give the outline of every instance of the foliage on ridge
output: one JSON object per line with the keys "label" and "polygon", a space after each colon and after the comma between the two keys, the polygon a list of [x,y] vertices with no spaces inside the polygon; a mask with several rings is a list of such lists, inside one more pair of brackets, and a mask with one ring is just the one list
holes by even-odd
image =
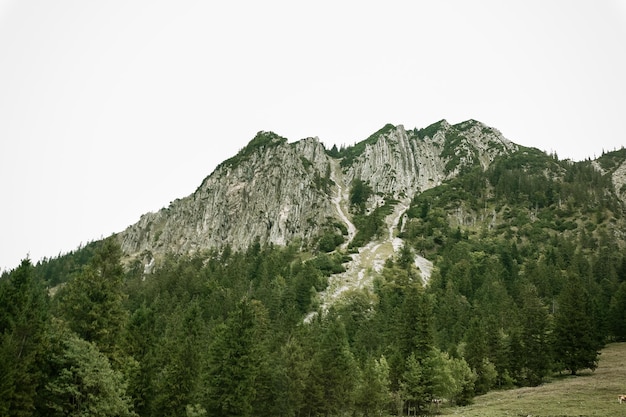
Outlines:
{"label": "foliage on ridge", "polygon": [[287,139],[278,135],[273,132],[260,131],[256,135],[237,155],[222,162],[216,169],[227,167],[232,167],[237,166],[249,159],[252,155],[270,147],[275,147],[287,143]]}
{"label": "foliage on ridge", "polygon": [[395,129],[395,126],[391,124],[386,124],[385,126],[371,135],[366,139],[346,148],[336,149],[336,147],[326,152],[331,156],[335,158],[342,158],[340,163],[341,167],[346,167],[351,166],[356,159],[361,155],[362,155],[368,145],[373,145],[378,142],[379,137],[386,134]]}

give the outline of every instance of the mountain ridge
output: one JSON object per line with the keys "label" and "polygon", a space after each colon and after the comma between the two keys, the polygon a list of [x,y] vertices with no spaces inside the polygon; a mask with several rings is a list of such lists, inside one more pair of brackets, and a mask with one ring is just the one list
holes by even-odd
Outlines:
{"label": "mountain ridge", "polygon": [[[237,154],[221,163],[201,184],[192,195],[173,201],[169,207],[142,216],[139,221],[117,234],[124,252],[132,258],[141,258],[147,264],[169,252],[190,253],[229,246],[235,249],[243,249],[257,240],[262,244],[286,244],[299,239],[304,247],[313,247],[323,234],[334,228],[333,224],[341,220],[334,203],[332,188],[340,181],[342,188],[349,190],[354,181],[363,181],[373,190],[366,203],[369,212],[390,199],[410,199],[415,194],[439,185],[473,166],[480,166],[485,170],[497,156],[514,152],[519,146],[502,136],[500,132],[472,119],[452,126],[443,120],[422,129],[405,130],[403,126],[388,124],[365,140],[332,155],[317,138],[305,138],[292,143],[274,132],[260,132]],[[340,162],[340,172],[331,179],[331,165],[335,159]]]}

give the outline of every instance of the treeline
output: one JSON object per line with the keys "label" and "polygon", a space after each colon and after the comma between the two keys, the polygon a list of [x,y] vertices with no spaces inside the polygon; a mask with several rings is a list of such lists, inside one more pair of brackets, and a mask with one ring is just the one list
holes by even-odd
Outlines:
{"label": "treeline", "polygon": [[27,260],[0,280],[1,334],[0,362],[2,369],[0,412],[4,415],[91,415],[100,416],[253,415],[264,416],[339,415],[349,411],[363,415],[402,412],[403,406],[426,410],[431,398],[444,396],[460,403],[467,402],[473,394],[474,373],[462,358],[453,358],[434,346],[433,306],[413,268],[406,269],[389,262],[374,291],[351,294],[342,304],[304,324],[305,314],[315,310],[318,291],[325,288],[329,272],[344,258],[325,254],[313,258],[292,247],[281,248],[253,246],[245,253],[226,251],[190,257],[169,257],[154,273],[145,276],[135,268],[123,269],[121,251],[113,237],[102,242],[88,263],[70,277],[52,297],[44,281],[36,279],[37,269]]}
{"label": "treeline", "polygon": [[364,415],[435,411],[430,400],[443,398],[456,405],[470,403],[473,396],[494,388],[539,384],[554,371],[565,370],[574,373],[597,365],[597,352],[607,340],[626,339],[626,261],[605,241],[591,260],[577,255],[574,245],[557,239],[549,245],[552,249],[532,258],[516,245],[497,240],[474,239],[451,232],[443,249],[440,266],[425,289],[413,261],[413,249],[407,245],[395,259],[387,262],[372,291],[352,292],[326,314],[319,314],[305,325],[303,318],[316,307],[316,294],[326,286],[329,265],[341,262],[341,257],[309,258],[294,248],[254,247],[244,253],[226,251],[191,257],[170,257],[150,276],[122,268],[120,248],[112,238],[104,241],[86,266],[80,269],[51,298],[44,282],[36,279],[36,268],[27,260],[0,280],[0,365],[2,369],[0,411],[3,415],[188,416],[192,415],[293,416],[357,414]]}

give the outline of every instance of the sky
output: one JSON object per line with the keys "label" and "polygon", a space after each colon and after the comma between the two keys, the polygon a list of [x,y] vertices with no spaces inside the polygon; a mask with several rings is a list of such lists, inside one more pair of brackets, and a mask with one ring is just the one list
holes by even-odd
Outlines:
{"label": "sky", "polygon": [[27,256],[34,262],[59,255],[124,229],[146,214],[192,193],[220,162],[234,155],[261,130],[276,132],[291,142],[316,136],[328,147],[355,144],[388,123],[422,129],[443,118],[454,124],[473,118],[497,129],[511,141],[575,160],[593,158],[626,145],[626,0],[538,0],[326,1],[292,1],[29,0],[0,0],[0,269],[13,269]]}

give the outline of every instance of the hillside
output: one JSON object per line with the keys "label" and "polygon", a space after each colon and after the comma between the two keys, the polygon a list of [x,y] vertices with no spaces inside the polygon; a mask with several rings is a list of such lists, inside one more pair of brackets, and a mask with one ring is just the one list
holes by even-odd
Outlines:
{"label": "hillside", "polygon": [[[612,344],[598,357],[607,343],[626,341],[626,280],[625,151],[610,152],[593,161],[572,162],[509,142],[496,130],[473,120],[453,126],[443,120],[421,130],[388,125],[352,147],[326,149],[314,137],[291,143],[272,132],[260,132],[243,150],[217,167],[191,195],[174,201],[169,207],[146,215],[122,232],[59,257],[32,265],[28,259],[0,280],[0,415],[78,415],[88,408],[93,416],[287,416],[398,415],[432,413],[432,399],[470,408],[444,410],[480,413],[482,405],[515,391],[520,398],[569,381],[585,381],[611,372],[602,361],[622,344]],[[512,402],[525,412],[526,403]],[[558,373],[577,377],[554,378]]]}
{"label": "hillside", "polygon": [[626,372],[626,343],[614,343],[602,350],[597,369],[593,372],[587,372],[577,377],[565,376],[555,376],[553,380],[538,387],[516,389],[504,391],[495,391],[476,398],[474,405],[463,407],[440,407],[440,416],[495,417],[511,415],[542,417],[543,416],[570,416],[574,417],[601,416],[626,416],[626,403],[620,405],[617,399],[618,395],[624,395],[625,385],[624,376]]}

